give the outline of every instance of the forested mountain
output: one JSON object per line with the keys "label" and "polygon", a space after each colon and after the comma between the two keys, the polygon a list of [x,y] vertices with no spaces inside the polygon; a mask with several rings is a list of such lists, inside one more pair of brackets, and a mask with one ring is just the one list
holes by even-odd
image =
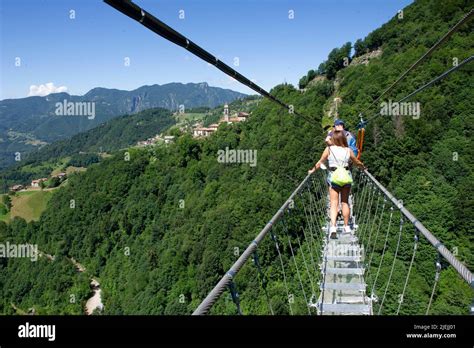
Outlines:
{"label": "forested mountain", "polygon": [[142,111],[132,115],[124,115],[113,119],[85,132],[77,134],[68,139],[55,142],[44,147],[38,151],[33,152],[15,166],[0,171],[0,192],[7,192],[9,187],[14,184],[28,184],[32,179],[40,177],[47,177],[54,168],[56,162],[65,157],[71,157],[70,161],[77,161],[86,160],[92,156],[96,158],[93,162],[98,161],[98,152],[110,152],[125,148],[131,145],[135,145],[138,141],[146,139],[162,132],[174,124],[175,120],[170,111],[162,108],[155,108]]}
{"label": "forested mountain", "polygon": [[[263,227],[317,160],[324,147],[324,133],[321,126],[325,106],[336,96],[342,98],[339,114],[353,126],[358,122],[358,113],[368,105],[472,7],[472,2],[452,0],[441,2],[421,0],[405,8],[401,20],[397,16],[357,44],[356,55],[362,50],[380,48],[384,54],[365,65],[324,64],[319,73],[327,74],[327,80],[308,86],[303,93],[290,85],[277,85],[270,93],[314,120],[311,124],[265,99],[260,102],[247,122],[222,126],[208,139],[198,140],[183,134],[172,146],[129,150],[129,157],[122,151],[70,179],[70,183],[55,193],[40,221],[27,224],[18,218],[8,225],[0,223],[0,240],[37,243],[40,249],[57,256],[53,263],[45,260],[35,263],[19,259],[0,259],[0,313],[11,314],[15,312],[11,304],[23,309],[33,307],[40,314],[65,313],[83,313],[83,305],[88,295],[82,274],[74,273],[66,264],[65,257],[74,257],[87,267],[89,272],[100,279],[106,314],[190,314],[236,259],[234,248],[244,249]],[[362,157],[369,170],[401,200],[408,209],[450,249],[457,248],[457,257],[470,268],[474,268],[473,244],[474,174],[472,134],[474,93],[472,67],[467,66],[416,97],[421,106],[420,118],[378,116],[368,124],[365,150]],[[388,98],[397,100],[451,67],[455,57],[460,61],[473,54],[472,22],[466,25],[409,76]],[[472,289],[452,271],[442,271],[431,314],[467,314],[473,295]],[[244,164],[222,164],[217,161],[217,151],[226,148],[258,150],[258,161],[255,167]],[[412,275],[417,287],[410,289],[413,302],[423,301],[433,281],[433,271],[415,267]],[[267,313],[265,303],[246,304],[245,312],[257,314]],[[434,255],[419,253],[416,263],[434,268]],[[238,274],[240,285],[255,281],[255,273]],[[403,271],[397,270],[393,283],[402,283],[405,278]],[[274,288],[284,289],[280,280],[270,274]],[[277,314],[289,314],[283,305],[276,309]],[[220,306],[215,314],[234,313]],[[282,292],[272,294],[275,301],[282,301]],[[378,105],[366,117],[380,112]],[[71,293],[76,295],[76,303],[69,302]],[[413,314],[407,306],[401,314]],[[75,200],[75,208],[70,207],[71,200]]]}
{"label": "forested mountain", "polygon": [[[24,155],[42,145],[66,138],[95,127],[119,115],[132,114],[146,109],[158,107],[176,111],[179,105],[189,108],[206,106],[211,108],[247,96],[244,94],[227,89],[209,86],[206,82],[200,83],[172,83],[161,85],[143,86],[131,91],[102,88],[94,88],[82,96],[76,96],[65,93],[57,93],[42,97],[37,96],[17,99],[6,99],[0,101],[0,141],[1,146],[0,155],[0,169],[14,162],[16,152],[20,152]],[[94,103],[94,115],[56,115],[57,103],[64,105],[65,99],[67,103]]]}

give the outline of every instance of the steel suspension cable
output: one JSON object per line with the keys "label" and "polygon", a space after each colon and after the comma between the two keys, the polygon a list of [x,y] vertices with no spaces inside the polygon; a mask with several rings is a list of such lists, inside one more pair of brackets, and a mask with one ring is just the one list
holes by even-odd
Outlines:
{"label": "steel suspension cable", "polygon": [[257,250],[256,249],[253,255],[254,263],[256,266],[258,271],[261,284],[262,289],[263,288],[267,302],[271,315],[274,315],[273,308],[268,294],[267,287],[267,280],[259,262],[259,259]]}
{"label": "steel suspension cable", "polygon": [[[323,256],[322,269],[322,280],[320,285],[321,297],[320,308],[320,313],[323,313],[324,300],[325,288],[327,268],[327,263],[328,261],[327,256]],[[326,245],[327,245],[329,237],[329,233],[325,235],[325,239]],[[329,227],[329,222],[328,225]]]}
{"label": "steel suspension cable", "polygon": [[214,287],[193,313],[193,315],[202,315],[207,314],[209,310],[221,295],[230,282],[236,275],[251,256],[261,242],[269,232],[271,232],[273,225],[280,219],[284,212],[289,206],[296,196],[302,189],[307,182],[311,178],[312,174],[308,174],[280,208],[273,216],[270,220],[249,245],[236,261]]}
{"label": "steel suspension cable", "polygon": [[363,114],[366,112],[382,98],[382,97],[389,92],[410,73],[414,69],[424,60],[431,55],[434,50],[435,50],[458,30],[461,26],[472,18],[474,14],[474,9],[471,9],[467,14],[450,29],[428,50],[416,61],[403,73],[399,76],[395,82],[394,82],[385,90],[367,107],[360,113]]}
{"label": "steel suspension cable", "polygon": [[[317,231],[315,231],[318,237],[321,232],[322,227],[321,220],[321,216],[325,216],[324,209],[324,201],[323,197],[327,196],[323,192],[323,186],[325,185],[320,182],[316,184],[312,181],[308,187],[309,193],[310,208],[310,213],[312,217],[316,222]],[[319,196],[321,197],[318,203],[316,201],[315,196]],[[311,194],[311,187],[313,190],[314,194]]]}
{"label": "steel suspension cable", "polygon": [[[421,92],[432,85],[441,80],[445,78],[453,72],[459,69],[466,64],[467,64],[474,60],[474,56],[470,56],[457,65],[449,69],[427,83],[401,99],[396,103],[400,103]],[[378,116],[380,115],[376,114],[366,120],[365,122],[367,122],[373,119]]]}
{"label": "steel suspension cable", "polygon": [[282,270],[285,288],[287,295],[287,300],[289,307],[290,315],[293,315],[293,310],[291,305],[289,288],[288,285],[285,270],[283,261],[278,243],[277,237],[276,236],[273,230],[271,230],[270,233],[272,240],[274,241],[275,247],[277,251],[281,266]]}
{"label": "steel suspension cable", "polygon": [[398,239],[394,256],[389,276],[382,300],[378,311],[378,315],[380,315],[390,284],[395,266],[397,256],[400,244],[401,237],[404,223],[403,216],[401,216],[400,219],[400,223]]}
{"label": "steel suspension cable", "polygon": [[[313,215],[317,217],[314,218],[317,220],[317,230],[315,231],[316,235],[317,242],[318,244],[316,248],[316,255],[318,260],[320,259],[322,254],[323,250],[321,249],[324,244],[323,224],[322,219],[325,215],[323,209],[325,199],[321,195],[320,202],[322,203],[319,207],[315,201],[315,199],[311,194],[310,199],[310,212],[313,212]],[[319,263],[317,269],[319,272]]]}
{"label": "steel suspension cable", "polygon": [[[309,232],[311,239],[310,243],[308,243],[307,242],[310,255],[310,258],[313,271],[314,269],[317,273],[317,268],[316,264],[314,260],[314,255],[317,255],[317,247],[315,244],[313,235],[313,231],[311,230],[311,226],[309,226],[311,223],[309,219],[308,220],[308,215],[305,202],[303,200],[303,196],[301,193],[301,199],[303,203],[304,215],[306,219],[307,223],[307,224],[310,228]],[[306,235],[305,228],[301,225],[301,229],[303,233],[305,240],[307,240],[308,239]],[[312,283],[312,287],[314,290],[314,286]],[[299,243],[299,239],[298,237],[298,241]]]}
{"label": "steel suspension cable", "polygon": [[[317,231],[318,226],[315,226],[318,222],[316,218],[314,218],[313,214],[317,213],[312,209],[311,210],[312,193],[310,189],[309,185],[307,185],[306,188],[308,191],[308,197],[309,205],[307,208],[307,204],[303,204],[303,208],[305,216],[310,216],[309,220],[307,217],[308,223],[309,221],[308,225],[310,228],[310,233],[312,234]],[[303,189],[300,194],[302,198],[303,197],[304,191]]]}
{"label": "steel suspension cable", "polygon": [[365,171],[366,174],[370,179],[401,212],[420,232],[438,252],[446,260],[471,287],[474,287],[474,276],[469,269],[456,258],[423,224],[410,212],[406,209],[400,201],[399,201],[367,171]]}
{"label": "steel suspension cable", "polygon": [[433,79],[429,82],[419,88],[403,98],[399,101],[399,103],[404,101],[415,95],[434,84],[435,83],[443,79],[453,72],[459,69],[466,64],[471,62],[474,58],[474,56],[470,56],[457,65],[444,72],[440,75]]}
{"label": "steel suspension cable", "polygon": [[[312,294],[313,295],[317,294],[316,293],[316,289],[314,285],[313,276],[312,272],[310,272],[308,265],[305,258],[304,253],[302,253],[303,263],[305,267],[310,283]],[[302,247],[302,245],[298,236],[296,236],[298,244],[299,250],[303,250]],[[315,269],[317,271],[315,264],[313,264],[311,269]],[[311,256],[311,251],[310,254]]]}
{"label": "steel suspension cable", "polygon": [[[381,196],[380,191],[376,190],[377,192],[377,196],[376,209],[371,224],[367,223],[367,227],[364,230],[361,240],[361,244],[364,245],[366,234],[367,236],[367,231],[369,231],[370,235],[373,228],[374,222],[376,221],[377,213],[378,213],[380,204],[379,204]],[[369,217],[369,222],[370,220],[370,215]]]}
{"label": "steel suspension cable", "polygon": [[239,295],[236,289],[236,287],[234,281],[231,281],[228,286],[229,286],[229,288],[231,295],[233,301],[236,306],[238,316],[243,314],[241,310],[240,303]]}
{"label": "steel suspension cable", "polygon": [[362,224],[367,214],[367,209],[369,201],[371,188],[371,183],[367,180],[365,180],[363,188],[361,198],[359,206],[357,213],[357,221],[358,221],[357,225],[361,228],[362,228]]}
{"label": "steel suspension cable", "polygon": [[432,290],[430,298],[427,309],[425,315],[428,315],[430,310],[434,295],[436,287],[440,277],[441,265],[440,261],[439,260],[439,253],[438,255],[438,259],[436,263],[436,268],[435,279]]}
{"label": "steel suspension cable", "polygon": [[[316,264],[314,260],[314,256],[317,252],[318,251],[314,249],[318,247],[315,244],[314,238],[311,230],[309,231],[308,232],[310,236],[310,241],[308,242],[307,234],[304,227],[302,226],[301,225],[301,230],[308,249],[308,252],[310,256],[311,266],[312,269],[316,269]],[[308,218],[305,212],[305,217],[307,221],[307,225],[308,223]],[[299,242],[299,237],[298,240]]]}
{"label": "steel suspension cable", "polygon": [[[323,209],[324,203],[324,199],[325,195],[321,192],[323,184],[317,185],[318,189],[319,187],[318,191],[320,194],[321,209],[319,209],[317,204],[316,204],[314,195],[311,194],[311,190],[308,185],[309,207],[309,211],[313,219],[317,220],[316,221],[317,228],[315,231],[318,244],[315,249],[316,249],[316,254],[318,261],[321,256],[322,251],[320,249],[324,243],[323,239],[322,228],[321,217],[325,216]],[[319,264],[316,270],[319,274]]]}
{"label": "steel suspension cable", "polygon": [[308,310],[308,314],[311,315],[311,309],[310,309],[308,300],[304,288],[299,270],[296,259],[293,249],[290,236],[288,234],[287,236],[288,242],[295,267],[298,279],[306,305]]}
{"label": "steel suspension cable", "polygon": [[[316,203],[314,195],[313,196],[310,192],[309,196],[310,206],[310,213],[313,220],[313,224],[315,227],[315,232],[316,232],[318,236],[322,228],[321,217],[324,216],[323,203],[324,205],[323,199],[320,200],[322,204],[320,204]],[[317,189],[316,193],[318,193],[322,198],[323,194],[321,185],[315,188]],[[308,191],[311,192],[311,190]]]}
{"label": "steel suspension cable", "polygon": [[[372,238],[372,232],[374,228],[377,224],[374,222],[377,220],[377,210],[374,218],[373,223],[370,229],[369,238],[368,242],[367,243],[367,252],[370,253],[371,242]],[[380,215],[378,217],[378,223],[380,226],[380,223],[382,219],[384,211],[386,199],[384,197]],[[369,258],[369,261],[372,256],[372,253]],[[378,208],[379,204],[377,207],[377,209],[378,211]]]}
{"label": "steel suspension cable", "polygon": [[415,232],[414,241],[413,252],[412,256],[405,281],[403,289],[397,310],[396,314],[398,315],[402,304],[404,301],[405,292],[407,287],[411,271],[414,261],[417,249],[419,238],[418,232],[415,226]]}
{"label": "steel suspension cable", "polygon": [[361,182],[361,190],[360,195],[357,191],[359,197],[361,198],[356,198],[355,203],[355,209],[354,214],[356,217],[357,225],[360,218],[361,212],[363,211],[362,208],[367,191],[367,186],[368,180],[365,176],[361,174],[360,177],[359,181]]}
{"label": "steel suspension cable", "polygon": [[383,207],[382,208],[382,212],[378,225],[374,243],[373,246],[371,253],[370,251],[369,263],[368,263],[366,276],[368,279],[371,269],[371,267],[373,255],[377,244],[379,234],[383,220],[383,215],[386,203],[386,199],[384,199]]}
{"label": "steel suspension cable", "polygon": [[389,223],[388,224],[387,231],[385,237],[384,247],[383,248],[382,253],[377,271],[372,287],[371,292],[371,296],[373,297],[375,288],[380,272],[381,266],[383,262],[386,249],[388,241],[388,237],[390,230],[393,214],[394,209],[392,206],[390,209]]}
{"label": "steel suspension cable", "polygon": [[264,89],[253,82],[249,79],[221,61],[216,57],[163,22],[131,1],[115,0],[105,0],[103,1],[120,12],[137,21],[150,30],[173,43],[184,48],[190,52],[223,72],[227,75],[231,77],[255,91],[266,98],[286,109],[291,113],[305,120],[315,127],[317,122],[295,111],[293,105],[288,105],[269,93]]}
{"label": "steel suspension cable", "polygon": [[361,224],[359,229],[358,230],[359,239],[361,239],[363,232],[366,228],[366,227],[370,220],[372,205],[376,190],[370,182],[370,185],[368,199],[368,209],[366,206],[366,213],[363,220],[361,220]]}
{"label": "steel suspension cable", "polygon": [[[290,234],[288,227],[287,219],[286,219],[284,215],[282,218],[282,222],[285,234],[287,235],[288,242],[290,249],[291,254],[295,265],[297,275],[303,295],[306,304],[308,308],[309,315],[311,315],[310,306],[309,308],[308,302],[300,274],[298,266],[296,260],[295,253],[294,253],[291,241]],[[304,258],[304,249],[298,249],[302,251],[301,252],[302,257]],[[291,210],[287,211],[288,215],[292,214],[291,213]]]}

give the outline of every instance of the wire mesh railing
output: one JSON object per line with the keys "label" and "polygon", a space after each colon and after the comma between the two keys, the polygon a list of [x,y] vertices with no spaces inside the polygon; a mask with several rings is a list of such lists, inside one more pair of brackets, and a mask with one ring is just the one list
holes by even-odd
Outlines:
{"label": "wire mesh railing", "polygon": [[[314,315],[317,311],[309,304],[316,301],[320,293],[319,286],[321,275],[320,267],[323,239],[322,228],[327,222],[327,186],[325,182],[325,175],[321,170],[308,175],[232,266],[194,312],[193,315],[212,314],[235,314]],[[227,288],[230,291],[223,295]],[[241,282],[239,278],[246,280]]]}
{"label": "wire mesh railing", "polygon": [[[356,235],[366,251],[365,268],[365,277],[367,285],[367,293],[372,302],[374,314],[383,315],[412,314],[447,314],[433,309],[433,305],[436,300],[439,288],[440,276],[444,273],[456,271],[459,276],[458,281],[464,280],[471,289],[468,293],[471,298],[467,298],[463,301],[469,304],[472,300],[473,274],[403,206],[402,202],[398,200],[367,171],[357,175],[354,189],[356,220]],[[468,312],[468,305],[464,310]]]}
{"label": "wire mesh railing", "polygon": [[[327,259],[328,238],[326,233],[328,224],[328,189],[325,172],[320,170],[307,176],[212,290],[195,311],[193,315],[212,314],[260,314],[283,315],[314,315],[322,313],[321,304],[325,304],[324,295],[326,282],[323,260]],[[352,196],[352,223],[358,245],[364,252],[363,264],[358,266],[363,272],[365,298],[370,302],[370,314],[381,315],[414,314],[440,314],[433,306],[437,299],[440,278],[443,273],[457,271],[459,280],[463,280],[472,286],[473,274],[397,200],[368,171],[354,173],[354,182]],[[468,300],[469,304],[472,299],[472,288]]]}

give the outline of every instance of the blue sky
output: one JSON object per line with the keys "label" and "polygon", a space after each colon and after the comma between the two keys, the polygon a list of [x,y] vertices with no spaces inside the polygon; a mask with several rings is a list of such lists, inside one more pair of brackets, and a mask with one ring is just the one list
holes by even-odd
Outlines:
{"label": "blue sky", "polygon": [[[0,0],[0,99],[25,97],[46,91],[65,90],[70,94],[81,95],[95,87],[103,87],[130,90],[144,85],[161,84],[172,82],[207,82],[212,85],[251,94],[255,93],[181,48],[158,36],[99,0]],[[175,0],[134,0],[137,4],[189,38],[266,89],[286,81],[296,85],[301,77],[324,60],[331,49],[364,37],[413,1],[407,0]],[[235,56],[239,58],[239,66],[233,66]],[[179,19],[180,10],[184,10],[185,19]],[[294,19],[289,19],[289,10],[294,10]],[[75,19],[70,18],[71,10],[75,10]],[[127,56],[130,60],[130,66],[124,65]],[[16,66],[17,58],[21,59],[21,66]]]}

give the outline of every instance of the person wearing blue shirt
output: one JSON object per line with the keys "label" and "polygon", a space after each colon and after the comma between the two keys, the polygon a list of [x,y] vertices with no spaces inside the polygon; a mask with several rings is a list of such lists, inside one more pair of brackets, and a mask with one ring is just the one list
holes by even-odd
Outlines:
{"label": "person wearing blue shirt", "polygon": [[344,135],[346,136],[348,145],[350,149],[352,149],[353,153],[357,158],[358,152],[358,150],[356,146],[356,139],[354,135],[350,132],[346,130],[345,129],[345,125],[343,120],[341,119],[336,119],[334,122],[334,129],[328,133],[328,135],[325,140],[325,141],[328,146],[332,145],[332,141],[331,140],[333,133],[335,130],[344,131]]}

